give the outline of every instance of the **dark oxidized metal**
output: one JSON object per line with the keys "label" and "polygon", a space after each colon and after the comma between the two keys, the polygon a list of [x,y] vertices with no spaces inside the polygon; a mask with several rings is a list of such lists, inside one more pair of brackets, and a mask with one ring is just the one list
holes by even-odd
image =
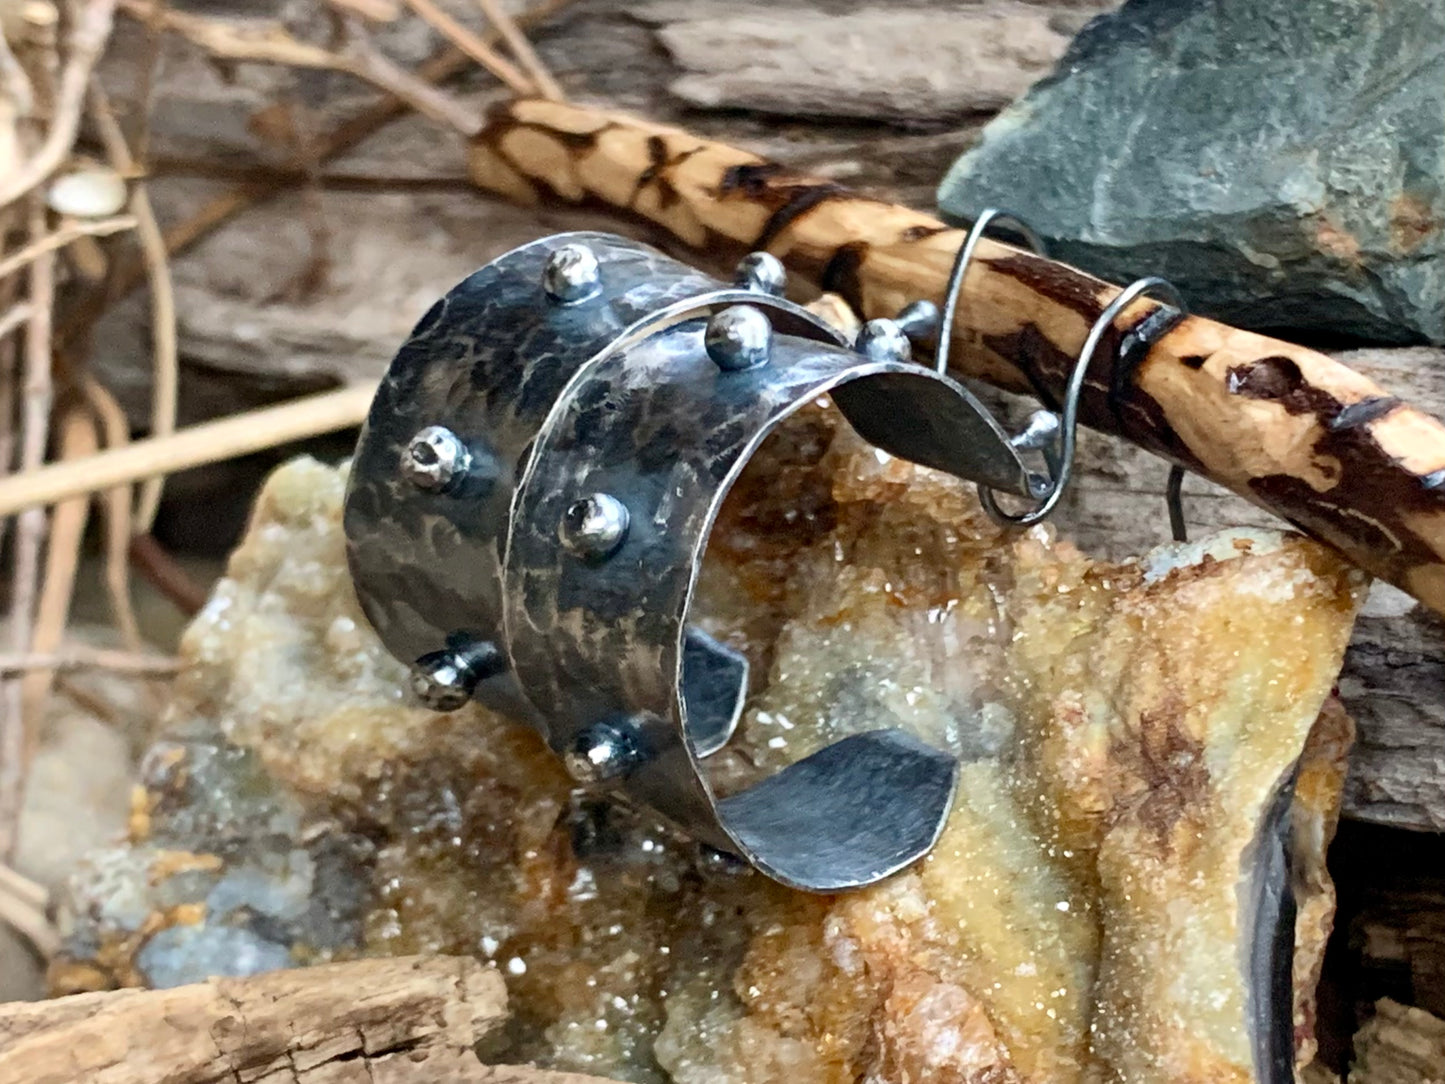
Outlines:
{"label": "dark oxidized metal", "polygon": [[509,253],[463,281],[427,313],[395,358],[377,394],[356,454],[344,513],[350,563],[361,604],[389,650],[416,667],[418,688],[441,711],[473,697],[538,729],[581,783],[609,786],[665,816],[705,844],[736,855],[783,883],[820,892],[868,884],[914,861],[934,843],[949,809],[957,769],[951,757],[895,729],[858,734],[825,748],[741,793],[718,799],[699,762],[726,744],[739,718],[747,685],[747,660],[688,623],[688,608],[710,529],[733,480],[782,419],[828,393],[862,437],[891,454],[1023,497],[1037,490],[1008,436],[971,394],[950,378],[907,360],[906,340],[895,325],[877,330],[869,357],[807,311],[776,296],[777,276],[768,260],[750,260],[731,287],[633,241],[589,232],[548,238]]}

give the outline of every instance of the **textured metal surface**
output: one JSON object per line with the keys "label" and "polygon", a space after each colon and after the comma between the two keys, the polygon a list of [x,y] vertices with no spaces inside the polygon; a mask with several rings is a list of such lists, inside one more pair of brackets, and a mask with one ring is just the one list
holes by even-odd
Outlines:
{"label": "textured metal surface", "polygon": [[[382,381],[357,449],[345,513],[348,554],[362,607],[390,651],[407,662],[444,647],[449,635],[459,631],[492,640],[500,633],[502,556],[517,477],[539,428],[566,384],[580,366],[645,314],[716,287],[716,281],[646,248],[607,235],[578,235],[606,266],[607,298],[579,305],[552,306],[541,286],[548,257],[570,238],[548,238],[515,251],[472,274],[432,307],[400,350]],[[446,495],[420,494],[401,475],[401,459],[414,433],[432,424],[444,425],[466,441],[473,458],[473,475]],[[507,671],[485,681],[476,695],[498,709],[536,725],[543,725]]]}
{"label": "textured metal surface", "polygon": [[[798,887],[825,891],[868,883],[916,859],[932,845],[948,812],[956,772],[950,757],[894,730],[857,734],[722,802],[711,793],[698,761],[725,744],[737,722],[747,682],[746,660],[686,623],[694,583],[712,525],[733,480],[779,422],[820,395],[829,394],[863,437],[892,454],[1017,494],[1030,491],[1020,456],[989,413],[953,380],[895,356],[865,358],[807,312],[765,291],[725,286],[642,245],[596,233],[551,237],[511,253],[468,278],[428,313],[396,358],[379,391],[358,448],[345,515],[351,568],[362,605],[391,652],[443,671],[449,659],[504,658],[505,665],[459,669],[477,698],[536,727],[586,782],[607,781],[713,846],[741,855],[771,877]],[[467,475],[433,491],[410,481],[402,459],[415,433],[442,425],[466,445]],[[579,246],[597,256],[598,287],[593,293],[559,286],[559,265],[590,267]]]}

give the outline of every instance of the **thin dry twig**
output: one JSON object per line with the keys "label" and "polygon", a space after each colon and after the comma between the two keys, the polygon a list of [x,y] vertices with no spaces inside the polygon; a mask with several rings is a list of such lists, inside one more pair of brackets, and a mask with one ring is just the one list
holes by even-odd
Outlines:
{"label": "thin dry twig", "polygon": [[0,317],[0,339],[7,337],[25,325],[31,317],[32,309],[28,302],[17,302]]}
{"label": "thin dry twig", "polygon": [[[177,320],[174,291],[165,240],[152,206],[146,183],[138,179],[131,185],[130,210],[136,222],[136,236],[143,255],[151,290],[152,333],[154,350],[151,431],[154,436],[164,436],[174,431],[177,411],[179,371]],[[138,166],[102,88],[96,82],[91,93],[92,117],[113,167],[124,176],[133,176]],[[134,517],[134,529],[142,532],[150,530],[159,506],[164,478],[155,478],[143,484]]]}
{"label": "thin dry twig", "polygon": [[[60,502],[55,508],[51,518],[44,573],[29,646],[29,652],[43,655],[53,653],[62,642],[69,617],[85,528],[89,517],[90,501],[87,495]],[[77,461],[94,455],[99,447],[94,419],[83,402],[74,402],[62,412],[58,426],[61,461]],[[39,717],[54,680],[54,671],[39,669],[26,673],[22,680],[22,717],[31,723]],[[28,725],[26,763],[31,759],[38,736],[36,726]]]}
{"label": "thin dry twig", "polygon": [[151,585],[164,596],[186,617],[193,617],[203,608],[208,597],[208,588],[196,582],[166,549],[151,534],[139,534],[132,539],[129,550],[129,559]]}
{"label": "thin dry twig", "polygon": [[48,905],[50,893],[43,885],[25,876],[6,864],[0,862],[0,891],[42,910]]}
{"label": "thin dry twig", "polygon": [[[126,647],[134,652],[140,649],[141,637],[131,593],[128,554],[134,530],[133,525],[132,486],[121,485],[104,492],[103,499],[105,518],[105,582],[116,624]],[[124,447],[130,443],[129,423],[122,408],[109,391],[89,374],[81,374],[81,388],[100,425],[104,445],[108,449]]]}
{"label": "thin dry twig", "polygon": [[[28,302],[15,302],[21,284],[13,278],[0,280],[0,304],[7,306],[0,320],[5,326],[5,334],[0,337],[0,476],[8,474],[14,465],[19,442],[19,432],[16,424],[20,377],[18,360],[20,355],[13,333],[30,321],[31,308]],[[16,208],[0,211],[0,233],[7,233]],[[0,518],[0,547],[4,546],[9,520]],[[3,699],[0,699],[0,713],[4,710]]]}
{"label": "thin dry twig", "polygon": [[125,651],[74,647],[47,653],[9,654],[0,655],[0,673],[24,673],[38,671],[104,670],[112,673],[131,676],[163,678],[173,675],[183,668],[183,661],[177,657],[154,655]]}
{"label": "thin dry twig", "polygon": [[[139,51],[135,68],[135,78],[128,100],[132,129],[127,136],[127,142],[134,150],[136,157],[143,163],[148,163],[149,159],[155,97],[165,38],[164,33],[159,27],[147,25],[143,48]],[[158,8],[163,9],[168,6],[169,0],[156,0]]]}
{"label": "thin dry twig", "polygon": [[525,69],[541,95],[552,100],[564,100],[564,95],[559,85],[516,22],[497,0],[477,0],[481,11],[508,46],[520,64]]}
{"label": "thin dry twig", "polygon": [[413,72],[393,62],[374,46],[355,17],[342,15],[340,21],[345,32],[346,46],[342,56],[347,65],[346,70],[395,96],[409,101],[414,109],[433,120],[448,125],[464,136],[470,137],[480,130],[481,122],[474,112],[416,76]]}
{"label": "thin dry twig", "polygon": [[14,273],[44,256],[49,255],[83,237],[105,236],[133,228],[138,224],[133,215],[118,215],[111,217],[91,220],[73,219],[65,221],[61,226],[52,232],[40,234],[23,248],[0,260],[0,279]]}
{"label": "thin dry twig", "polygon": [[[245,181],[211,199],[191,216],[165,231],[167,250],[172,257],[192,246],[250,207],[284,195],[290,188],[268,181]],[[390,122],[409,112],[411,105],[407,100],[391,95],[359,111],[317,142],[317,161],[324,163],[353,149]],[[450,43],[416,69],[416,77],[427,84],[441,84],[470,67],[470,58]],[[570,0],[544,0],[513,19],[520,29],[542,23],[564,8]],[[139,283],[144,273],[139,261],[128,262],[116,276],[112,297],[124,296]],[[73,341],[92,326],[100,310],[94,300],[76,314],[64,336],[66,342]],[[492,46],[501,40],[499,32],[492,28],[483,36]],[[291,184],[305,183],[304,175],[290,180]]]}
{"label": "thin dry twig", "polygon": [[84,494],[237,457],[295,441],[359,425],[364,420],[377,387],[374,383],[364,383],[180,429],[167,437],[144,440],[80,460],[54,463],[0,480],[0,516],[49,505]]}
{"label": "thin dry twig", "polygon": [[179,34],[216,56],[232,60],[266,62],[298,67],[345,72],[370,83],[407,102],[419,112],[470,137],[480,128],[479,119],[452,99],[377,51],[355,27],[354,17],[345,14],[341,19],[348,30],[345,51],[335,52],[300,40],[279,27],[260,29],[233,25],[217,20],[173,10],[160,10],[149,0],[120,0],[122,8],[129,15]]}
{"label": "thin dry twig", "polygon": [[9,98],[15,115],[21,118],[30,117],[34,108],[34,91],[28,75],[16,57],[4,32],[0,29],[0,84]]}
{"label": "thin dry twig", "polygon": [[[44,459],[52,400],[52,309],[54,293],[54,252],[47,250],[34,257],[29,266],[30,312],[25,343],[20,468],[22,472],[36,471]],[[0,683],[0,860],[8,859],[15,845],[22,802],[28,745],[22,683],[12,679]],[[16,534],[9,637],[15,650],[24,652],[30,649],[41,549],[47,521],[43,510],[32,507],[19,518]],[[46,230],[44,201],[32,197],[28,222],[33,245],[43,237]]]}
{"label": "thin dry twig", "polygon": [[376,22],[392,22],[400,15],[400,7],[397,0],[330,0],[333,4],[344,7],[348,10],[366,19]]}
{"label": "thin dry twig", "polygon": [[[421,18],[498,79],[519,96],[534,96],[541,89],[518,68],[499,54],[483,39],[431,0],[405,0],[409,7]],[[500,34],[507,36],[502,26],[494,22]]]}
{"label": "thin dry twig", "polygon": [[43,142],[14,175],[0,179],[0,207],[7,206],[45,181],[68,158],[75,142],[87,87],[95,64],[109,37],[117,0],[87,0],[79,6],[67,38],[67,57],[60,74],[50,125]]}
{"label": "thin dry twig", "polygon": [[58,933],[46,914],[44,906],[37,906],[10,893],[0,886],[0,921],[8,925],[28,941],[37,955],[46,960],[50,959],[60,948],[61,941]]}

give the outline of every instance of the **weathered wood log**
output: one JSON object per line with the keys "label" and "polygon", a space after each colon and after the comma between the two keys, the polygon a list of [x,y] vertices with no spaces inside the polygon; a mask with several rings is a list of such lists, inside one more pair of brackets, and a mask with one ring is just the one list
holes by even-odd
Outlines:
{"label": "weathered wood log", "polygon": [[1339,830],[1331,851],[1330,868],[1336,884],[1338,907],[1332,965],[1345,1003],[1333,998],[1339,1019],[1338,1032],[1349,1032],[1348,1017],[1367,1018],[1376,999],[1387,996],[1438,1015],[1445,1015],[1445,836],[1424,836],[1392,831],[1369,825],[1345,823]]}
{"label": "weathered wood log", "polygon": [[[1445,424],[1319,352],[1196,317],[1175,320],[1155,302],[1139,301],[1118,320],[1085,387],[1080,419],[1231,489],[1336,547],[1361,566],[1445,613]],[[668,127],[583,106],[526,100],[499,105],[472,145],[471,174],[477,185],[525,203],[546,199],[600,207],[653,225],[687,246],[719,255],[768,248],[807,283],[840,293],[868,317],[891,316],[909,300],[940,298],[963,233],[926,214],[850,192],[835,183],[800,174],[749,152]],[[960,372],[1056,405],[1088,330],[1119,289],[1064,265],[985,239],[964,288],[952,356]]]}
{"label": "weathered wood log", "polygon": [[611,1082],[590,1075],[543,1069],[530,1066],[504,1065],[483,1066],[477,1080],[479,1084],[611,1084]]}
{"label": "weathered wood log", "polygon": [[1445,1022],[1420,1009],[1405,1006],[1383,998],[1376,1006],[1376,1015],[1361,1029],[1356,1038],[1354,1063],[1349,1074],[1350,1084],[1436,1084],[1445,1079]]}
{"label": "weathered wood log", "polygon": [[0,1081],[34,1084],[156,1084],[234,1084],[237,1080],[257,1084],[479,1084],[507,1079],[492,1075],[478,1062],[472,1046],[506,1019],[506,989],[500,975],[469,958],[402,958],[332,964],[156,991],[122,990],[0,1006]]}

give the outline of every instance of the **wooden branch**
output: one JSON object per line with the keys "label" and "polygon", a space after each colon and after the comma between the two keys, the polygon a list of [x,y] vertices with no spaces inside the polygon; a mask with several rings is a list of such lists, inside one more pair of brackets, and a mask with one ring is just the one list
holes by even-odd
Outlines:
{"label": "wooden branch", "polygon": [[[70,614],[85,528],[89,518],[90,502],[87,496],[79,496],[59,503],[51,516],[42,580],[29,647],[31,654],[43,656],[55,653],[63,639]],[[76,402],[60,412],[58,427],[61,461],[76,461],[95,455],[99,444],[95,422],[84,402]],[[54,681],[54,671],[46,668],[26,668],[22,678],[22,717],[30,721],[25,762],[27,766],[38,745],[38,723]]]}
{"label": "wooden branch", "polygon": [[103,1080],[108,1084],[232,1084],[238,1080],[269,1084],[327,1084],[350,1080],[424,1084],[478,1084],[490,1080],[471,1047],[506,1020],[506,989],[500,976],[469,958],[400,958],[331,964],[155,991],[122,990],[0,1006],[0,1080],[45,1084]]}
{"label": "wooden branch", "polygon": [[43,910],[49,902],[49,893],[44,886],[17,872],[7,865],[0,863],[0,891],[33,907]]}
{"label": "wooden branch", "polygon": [[28,942],[36,954],[47,960],[59,950],[61,943],[60,936],[43,909],[34,907],[0,889],[0,922],[9,927]]}
{"label": "wooden branch", "polygon": [[[139,652],[143,643],[131,591],[128,554],[135,531],[133,525],[132,486],[118,486],[101,494],[105,531],[104,558],[106,590],[110,596],[114,622],[125,646],[130,652]],[[96,417],[107,448],[124,447],[130,443],[129,424],[123,410],[112,394],[89,373],[82,373],[79,377],[82,391]]]}
{"label": "wooden branch", "polygon": [[121,674],[148,677],[171,677],[182,669],[183,661],[176,657],[141,654],[133,652],[75,647],[44,654],[9,655],[0,653],[0,673],[14,673],[38,670],[68,671],[72,670],[99,669]]}
{"label": "wooden branch", "polygon": [[499,0],[478,0],[482,12],[493,28],[505,42],[538,89],[541,97],[553,100],[561,100],[565,97],[556,81],[512,16],[501,4]]}
{"label": "wooden branch", "polygon": [[60,949],[60,935],[48,916],[50,894],[45,888],[0,862],[0,920],[28,941],[36,953],[47,960]]}
{"label": "wooden branch", "polygon": [[474,118],[450,98],[370,47],[359,34],[352,34],[345,48],[337,53],[297,39],[278,26],[261,29],[238,25],[162,7],[149,0],[121,0],[122,11],[142,21],[179,34],[213,55],[230,60],[253,61],[348,73],[408,102],[417,111],[466,135],[476,131]]}
{"label": "wooden branch", "polygon": [[432,0],[405,0],[409,7],[424,21],[498,79],[516,94],[527,96],[535,94],[541,89],[524,73],[494,50],[485,40],[457,20]]}
{"label": "wooden branch", "polygon": [[[53,251],[40,252],[29,265],[29,313],[25,343],[21,443],[19,471],[36,471],[44,457],[54,396],[52,373],[53,306],[55,283]],[[9,861],[17,842],[29,743],[22,679],[0,678],[0,861]],[[14,548],[9,636],[13,648],[22,653],[30,649],[46,516],[40,508],[27,509],[18,520]],[[28,227],[33,244],[45,234],[46,212],[38,193],[29,198]]]}
{"label": "wooden branch", "polygon": [[[151,435],[162,437],[174,431],[178,407],[179,363],[178,325],[173,284],[164,236],[150,200],[147,183],[139,178],[132,182],[129,205],[136,224],[136,234],[150,286],[153,344],[154,348]],[[135,176],[140,167],[111,108],[103,88],[96,81],[91,88],[92,118],[111,164],[123,176]],[[153,525],[163,490],[164,478],[155,478],[143,485],[133,516],[135,530],[146,533]]]}
{"label": "wooden branch", "polygon": [[194,617],[203,608],[208,596],[207,588],[193,579],[150,533],[133,536],[128,547],[128,560],[150,584],[187,618]]}
{"label": "wooden branch", "polygon": [[141,441],[82,459],[57,463],[0,480],[0,517],[55,503],[74,497],[248,454],[357,425],[365,419],[376,385],[360,384],[182,429],[168,436]]}
{"label": "wooden branch", "polygon": [[3,339],[21,328],[31,319],[32,309],[28,303],[22,301],[14,304],[0,316],[0,339]]}
{"label": "wooden branch", "polygon": [[0,260],[0,279],[31,264],[40,257],[54,252],[83,237],[105,236],[133,228],[137,222],[131,215],[120,215],[107,218],[92,220],[72,220],[65,223],[53,232],[42,235],[21,249]]}
{"label": "wooden branch", "polygon": [[[1445,426],[1359,374],[1315,351],[1192,316],[1174,323],[1146,352],[1132,349],[1133,379],[1114,386],[1109,359],[1157,312],[1158,304],[1141,300],[1120,317],[1085,388],[1080,418],[1090,427],[1118,435],[1172,462],[1212,479],[1334,546],[1356,563],[1445,613]],[[868,317],[890,316],[912,299],[939,300],[963,233],[928,215],[849,192],[833,182],[798,174],[749,152],[666,127],[582,106],[529,99],[500,105],[474,141],[470,173],[481,187],[529,204],[544,199],[604,208],[662,229],[678,241],[714,256],[768,248],[802,279],[844,296]],[[1090,326],[1119,289],[1067,266],[985,239],[965,284],[953,348],[957,371],[1056,404]]]}

